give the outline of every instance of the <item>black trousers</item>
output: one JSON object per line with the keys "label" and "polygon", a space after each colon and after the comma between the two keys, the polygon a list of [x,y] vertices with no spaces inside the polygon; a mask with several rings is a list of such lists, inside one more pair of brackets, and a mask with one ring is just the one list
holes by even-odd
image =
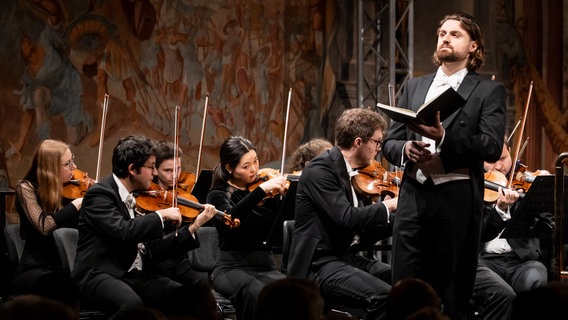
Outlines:
{"label": "black trousers", "polygon": [[95,271],[85,283],[81,291],[81,299],[89,304],[87,306],[100,310],[108,316],[111,317],[121,312],[134,307],[140,307],[144,306],[162,310],[166,299],[171,291],[182,286],[181,284],[166,277],[149,274],[139,271],[133,271],[126,273],[123,277],[118,278],[101,271]]}
{"label": "black trousers", "polygon": [[329,303],[354,308],[358,308],[363,309],[366,313],[366,319],[373,320],[386,319],[386,307],[387,297],[391,287],[391,270],[390,265],[374,260],[351,254],[337,256],[324,256],[313,262],[310,269],[309,278],[318,283],[323,297]]}
{"label": "black trousers", "polygon": [[403,180],[399,194],[399,201],[393,231],[392,272],[393,283],[405,278],[418,278],[426,281],[432,285],[442,299],[444,311],[452,320],[466,319],[470,313],[470,301],[477,265],[479,229],[481,212],[475,212],[474,208],[482,206],[474,203],[472,184],[469,180],[450,181],[440,185],[435,185],[430,182],[422,184],[411,178]]}

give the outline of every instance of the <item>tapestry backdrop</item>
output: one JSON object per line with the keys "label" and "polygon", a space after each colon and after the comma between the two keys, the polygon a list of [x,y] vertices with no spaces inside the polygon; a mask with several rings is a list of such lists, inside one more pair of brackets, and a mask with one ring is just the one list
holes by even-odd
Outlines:
{"label": "tapestry backdrop", "polygon": [[[217,164],[220,143],[229,135],[244,135],[256,145],[262,166],[280,167],[284,148],[288,157],[300,143],[316,137],[333,138],[333,121],[345,107],[353,107],[356,57],[355,2],[350,0],[113,0],[5,0],[0,2],[0,95],[0,129],[0,185],[13,185],[28,169],[32,153],[41,139],[49,138],[60,139],[71,144],[79,168],[94,177],[98,167],[102,177],[109,173],[112,149],[120,137],[131,134],[144,135],[157,140],[174,140],[175,110],[179,105],[179,134],[183,157],[183,169],[190,172],[212,168]],[[567,28],[561,17],[562,2],[546,4],[533,0],[467,1],[435,1],[437,5],[416,0],[414,76],[435,71],[429,59],[432,48],[433,20],[450,11],[473,10],[487,31],[488,61],[481,72],[493,74],[508,87],[508,130],[512,129],[523,114],[530,82],[535,84],[523,137],[513,139],[517,146],[531,138],[521,159],[532,168],[553,170],[555,157],[568,149],[568,109],[566,105],[566,71],[566,50],[565,35],[547,31]],[[101,121],[106,94],[108,94],[106,121]],[[289,120],[285,121],[289,103]],[[380,11],[377,7],[365,13]],[[286,148],[283,143],[286,128]]]}
{"label": "tapestry backdrop", "polygon": [[[261,164],[281,160],[288,102],[290,107],[287,131],[287,156],[299,145],[304,135],[305,120],[311,109],[319,109],[322,88],[318,87],[322,52],[324,1],[209,0],[205,1],[163,0],[72,0],[10,0],[0,3],[0,19],[3,31],[0,35],[1,82],[2,106],[0,121],[2,125],[2,145],[11,186],[26,173],[34,149],[40,140],[53,137],[70,143],[80,169],[94,177],[96,168],[100,167],[101,176],[110,173],[110,160],[112,149],[120,137],[132,134],[173,141],[175,110],[179,106],[179,139],[183,154],[184,170],[195,172],[199,150],[202,149],[201,169],[212,169],[217,162],[219,145],[230,135],[241,135],[251,139],[256,146]],[[106,94],[108,94],[106,120],[102,122]],[[102,136],[101,158],[97,157]]]}

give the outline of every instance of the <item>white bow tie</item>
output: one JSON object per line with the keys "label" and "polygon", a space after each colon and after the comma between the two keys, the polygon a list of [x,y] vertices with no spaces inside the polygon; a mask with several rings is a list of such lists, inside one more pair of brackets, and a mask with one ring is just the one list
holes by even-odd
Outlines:
{"label": "white bow tie", "polygon": [[456,90],[460,83],[459,81],[460,80],[455,77],[436,77],[434,80],[432,85],[438,87],[444,86],[448,86]]}

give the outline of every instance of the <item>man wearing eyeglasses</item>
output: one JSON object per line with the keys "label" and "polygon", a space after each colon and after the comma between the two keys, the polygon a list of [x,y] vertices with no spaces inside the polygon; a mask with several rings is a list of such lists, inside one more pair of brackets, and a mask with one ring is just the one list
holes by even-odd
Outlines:
{"label": "man wearing eyeglasses", "polygon": [[[84,198],[79,218],[79,237],[76,262],[72,275],[80,284],[81,300],[102,311],[110,318],[130,308],[145,306],[161,310],[169,293],[183,285],[166,277],[159,276],[144,268],[140,258],[143,242],[158,239],[164,237],[164,224],[180,225],[181,216],[178,208],[173,207],[137,215],[134,209],[133,191],[149,190],[153,178],[156,173],[155,158],[156,148],[152,140],[143,137],[129,136],[119,140],[113,151],[112,160],[112,175],[107,176],[88,190]],[[190,227],[179,229],[179,239],[191,239],[194,230]],[[214,215],[215,211],[213,206],[206,206],[203,214]],[[175,242],[174,236],[163,241]]]}
{"label": "man wearing eyeglasses", "polygon": [[[391,270],[388,264],[357,255],[352,246],[362,239],[355,237],[361,234],[376,234],[388,225],[391,213],[396,210],[397,198],[391,199],[365,206],[356,193],[351,183],[351,178],[358,173],[355,169],[369,166],[380,151],[384,132],[387,126],[386,120],[372,110],[361,108],[353,108],[343,112],[336,124],[336,146],[324,152],[309,162],[302,172],[297,186],[294,230],[287,268],[288,276],[309,278],[317,282],[326,301],[331,304],[339,304],[354,308],[363,308],[367,319],[381,319],[385,317],[387,295],[391,287]],[[368,243],[373,243],[381,239],[373,239]]]}

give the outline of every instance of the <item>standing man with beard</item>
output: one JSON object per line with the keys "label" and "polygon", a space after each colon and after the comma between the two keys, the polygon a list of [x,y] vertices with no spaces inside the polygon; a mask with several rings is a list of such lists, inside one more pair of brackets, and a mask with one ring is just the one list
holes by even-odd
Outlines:
{"label": "standing man with beard", "polygon": [[484,61],[484,47],[480,27],[473,17],[464,13],[446,15],[437,26],[437,47],[432,60],[439,66],[436,73],[409,80],[400,100],[400,106],[414,111],[425,102],[449,88],[456,90],[466,101],[464,105],[441,123],[438,112],[436,124],[429,126],[408,122],[392,122],[382,152],[389,162],[395,165],[405,165],[405,171],[399,195],[399,204],[393,228],[393,242],[392,279],[393,283],[405,278],[420,278],[430,283],[442,299],[444,311],[451,319],[466,319],[469,314],[469,303],[476,272],[480,223],[483,201],[484,161],[495,162],[501,155],[505,125],[505,88],[502,84],[481,76],[475,72]]}

